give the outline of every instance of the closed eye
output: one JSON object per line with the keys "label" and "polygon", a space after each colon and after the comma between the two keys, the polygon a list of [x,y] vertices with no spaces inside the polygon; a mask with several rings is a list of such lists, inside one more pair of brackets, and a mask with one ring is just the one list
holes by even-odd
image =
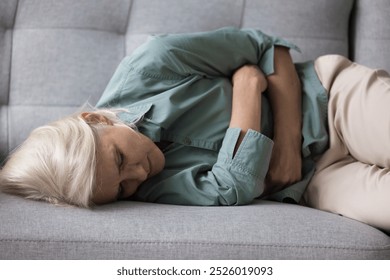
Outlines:
{"label": "closed eye", "polygon": [[[123,152],[122,154],[118,148],[117,151],[117,160],[118,172],[118,176],[122,175],[121,174],[121,170],[123,169],[124,160],[124,157]],[[116,199],[117,200],[121,199],[123,195],[124,191],[124,189],[121,183],[120,183],[118,187],[118,189]]]}
{"label": "closed eye", "polygon": [[122,168],[124,160],[124,156],[121,152],[120,154],[120,161],[119,162],[120,168]]}
{"label": "closed eye", "polygon": [[118,174],[120,174],[123,167],[124,160],[124,156],[118,149],[117,152],[117,162],[118,170]]}

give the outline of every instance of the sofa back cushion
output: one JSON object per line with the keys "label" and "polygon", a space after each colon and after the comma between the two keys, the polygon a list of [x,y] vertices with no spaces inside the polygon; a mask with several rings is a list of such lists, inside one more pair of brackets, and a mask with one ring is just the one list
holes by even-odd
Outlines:
{"label": "sofa back cushion", "polygon": [[[132,53],[135,48],[144,42],[150,34],[205,31],[227,26],[260,29],[267,33],[282,36],[301,47],[302,53],[292,52],[295,61],[309,60],[324,54],[335,53],[347,56],[354,55],[357,59],[374,66],[384,66],[390,69],[389,64],[383,62],[385,56],[389,57],[389,48],[384,44],[379,53],[368,51],[380,44],[381,37],[389,33],[389,26],[386,22],[389,9],[389,1],[385,0],[372,1],[366,0],[325,0],[321,1],[303,0],[158,0],[39,0],[1,0],[0,8],[0,155],[5,155],[23,141],[34,128],[78,110],[82,105],[88,102],[94,105],[99,98],[116,67],[123,57]],[[357,24],[352,37],[350,23]],[[371,29],[377,27],[374,41]],[[373,22],[371,17],[374,13],[379,18]],[[358,14],[350,20],[354,10]],[[354,43],[358,48],[354,49]]]}
{"label": "sofa back cushion", "polygon": [[360,63],[373,68],[381,68],[390,71],[390,1],[386,0],[378,0],[374,1],[370,0],[358,0],[356,3],[351,25],[351,44],[354,48],[351,48],[351,56],[353,60]]}

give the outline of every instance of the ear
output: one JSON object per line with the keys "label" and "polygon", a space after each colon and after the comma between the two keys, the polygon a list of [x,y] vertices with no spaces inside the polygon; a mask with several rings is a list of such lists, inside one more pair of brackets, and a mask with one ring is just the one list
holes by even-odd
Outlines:
{"label": "ear", "polygon": [[106,117],[100,114],[91,112],[84,112],[80,114],[81,117],[86,123],[91,124],[100,124],[113,125],[113,122]]}

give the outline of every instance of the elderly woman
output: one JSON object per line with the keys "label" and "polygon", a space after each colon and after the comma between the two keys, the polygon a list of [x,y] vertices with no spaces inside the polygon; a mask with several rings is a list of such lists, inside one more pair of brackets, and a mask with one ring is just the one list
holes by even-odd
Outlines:
{"label": "elderly woman", "polygon": [[11,155],[0,174],[0,185],[3,191],[57,204],[69,204],[84,207],[126,199],[188,205],[243,205],[259,198],[302,204],[347,216],[386,230],[390,230],[390,133],[389,129],[390,77],[383,71],[375,71],[354,63],[340,56],[323,56],[312,62],[293,64],[288,49],[297,47],[280,38],[267,35],[259,31],[226,28],[210,32],[187,34],[155,36],[122,61],[94,110],[83,111],[33,131],[27,140]]}

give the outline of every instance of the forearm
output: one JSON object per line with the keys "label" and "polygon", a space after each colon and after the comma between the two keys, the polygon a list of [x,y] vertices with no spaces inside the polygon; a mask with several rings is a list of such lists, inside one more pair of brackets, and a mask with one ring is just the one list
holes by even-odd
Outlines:
{"label": "forearm", "polygon": [[229,127],[234,128],[240,128],[241,130],[240,136],[236,146],[235,152],[241,143],[246,133],[250,129],[260,132],[261,124],[261,93],[267,88],[267,83],[265,78],[260,69],[255,66],[244,66],[235,73],[232,80],[233,84],[232,113]]}
{"label": "forearm", "polygon": [[260,132],[261,114],[261,106],[260,89],[255,80],[252,84],[249,83],[244,86],[237,86],[233,87],[233,95],[232,114],[230,123],[230,127],[239,128],[241,129],[241,133],[240,138],[243,138],[246,132],[250,129]]}
{"label": "forearm", "polygon": [[301,124],[302,120],[301,113],[301,92],[299,79],[287,48],[275,48],[274,61],[275,72],[267,77],[268,87],[268,95],[274,119],[274,134],[273,136],[274,144],[271,161],[266,180],[266,194],[277,192],[284,188],[301,179],[301,166],[302,162],[301,155]]}
{"label": "forearm", "polygon": [[301,127],[302,123],[301,108],[301,89],[300,82],[293,63],[288,49],[283,47],[275,47],[274,64],[275,72],[267,77],[268,85],[268,95],[274,119],[274,141],[287,141],[292,144],[293,144],[296,149],[300,150],[301,142]]}

